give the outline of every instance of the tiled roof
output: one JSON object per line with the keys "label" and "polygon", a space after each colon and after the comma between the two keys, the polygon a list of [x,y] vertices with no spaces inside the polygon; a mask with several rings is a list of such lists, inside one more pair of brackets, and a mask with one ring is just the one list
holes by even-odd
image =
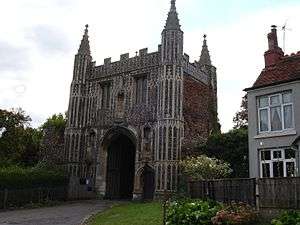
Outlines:
{"label": "tiled roof", "polygon": [[290,56],[286,56],[284,57],[274,65],[266,67],[261,73],[260,75],[252,87],[245,89],[246,91],[255,89],[267,86],[270,86],[282,83],[284,83],[300,79],[300,52],[296,53],[298,54],[293,54]]}

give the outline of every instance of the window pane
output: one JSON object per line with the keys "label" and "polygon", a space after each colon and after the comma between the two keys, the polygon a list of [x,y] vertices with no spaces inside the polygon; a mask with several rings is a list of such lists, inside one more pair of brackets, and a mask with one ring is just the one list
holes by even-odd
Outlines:
{"label": "window pane", "polygon": [[260,97],[259,100],[259,106],[260,108],[268,106],[269,104],[268,100],[269,100],[267,96],[263,96],[265,97]]}
{"label": "window pane", "polygon": [[260,116],[259,114],[260,120],[260,131],[268,131],[268,110],[266,109],[262,109],[264,110],[260,110],[259,112]]}
{"label": "window pane", "polygon": [[280,99],[279,95],[275,95],[277,96],[272,96],[270,99],[270,104],[272,105],[276,105],[280,104]]}
{"label": "window pane", "polygon": [[281,107],[271,107],[271,130],[273,131],[282,130],[282,124],[281,111]]}
{"label": "window pane", "polygon": [[273,157],[274,159],[278,159],[282,157],[281,155],[281,151],[273,151]]}
{"label": "window pane", "polygon": [[281,161],[277,161],[279,162],[273,162],[273,177],[282,177],[284,176],[283,169],[283,162]]}
{"label": "window pane", "polygon": [[292,101],[292,97],[291,92],[286,92],[288,93],[285,93],[281,96],[283,96],[283,103],[291,103]]}
{"label": "window pane", "polygon": [[295,158],[295,150],[291,149],[285,149],[285,159],[291,159]]}
{"label": "window pane", "polygon": [[263,161],[267,160],[271,160],[271,152],[269,151],[262,151],[261,154],[261,160]]}
{"label": "window pane", "polygon": [[270,164],[268,163],[263,163],[262,166],[262,177],[270,177]]}
{"label": "window pane", "polygon": [[293,109],[292,105],[286,105],[288,106],[284,106],[283,111],[284,109],[284,127],[285,129],[292,128],[293,126]]}
{"label": "window pane", "polygon": [[293,162],[287,162],[286,165],[286,171],[287,177],[294,177],[295,175],[295,163]]}

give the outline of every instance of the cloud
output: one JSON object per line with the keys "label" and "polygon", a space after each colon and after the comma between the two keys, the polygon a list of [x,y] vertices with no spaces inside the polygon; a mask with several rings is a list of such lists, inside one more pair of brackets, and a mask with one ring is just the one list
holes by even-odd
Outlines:
{"label": "cloud", "polygon": [[[17,1],[7,1],[5,5],[6,9],[0,15],[0,26],[5,27],[5,32],[1,35],[0,48],[0,107],[21,107],[33,117],[33,125],[37,126],[54,113],[65,112],[68,106],[70,85],[72,77],[73,61],[81,40],[85,23],[91,24],[89,31],[92,54],[98,65],[103,63],[103,59],[111,56],[114,61],[119,59],[120,54],[128,52],[132,55],[140,48],[148,47],[150,51],[156,51],[169,8],[170,1],[154,0],[109,0],[19,0]],[[270,25],[274,23],[280,25],[288,18],[289,27],[294,30],[287,33],[287,41],[286,45],[289,52],[298,50],[300,33],[297,29],[299,18],[300,4],[295,1],[293,8],[287,2],[279,8],[273,2],[259,10],[255,7],[245,13],[242,1],[228,0],[240,4],[226,4],[217,0],[207,3],[203,0],[178,0],[177,7],[183,31],[185,32],[185,52],[191,56],[192,61],[198,59],[201,51],[202,41],[202,34],[207,33],[212,60],[218,70],[219,114],[224,132],[232,127],[232,119],[235,113],[239,108],[243,93],[242,89],[251,86],[259,74],[264,65],[263,54],[267,47],[266,35],[269,31]],[[216,4],[220,10],[213,10]],[[279,42],[283,34],[279,32]],[[251,1],[251,5],[257,1]]]}
{"label": "cloud", "polygon": [[25,33],[25,38],[29,41],[30,41],[32,45],[36,46],[36,47],[40,53],[44,55],[57,54],[63,54],[69,51],[70,51],[70,42],[67,37],[65,33],[58,27],[47,25],[37,25],[33,27],[30,30]]}
{"label": "cloud", "polygon": [[15,46],[5,41],[0,41],[0,71],[2,75],[6,72],[8,72],[15,71],[13,72],[21,71],[27,69],[30,67],[30,63],[28,59],[29,59],[28,49],[21,47]]}

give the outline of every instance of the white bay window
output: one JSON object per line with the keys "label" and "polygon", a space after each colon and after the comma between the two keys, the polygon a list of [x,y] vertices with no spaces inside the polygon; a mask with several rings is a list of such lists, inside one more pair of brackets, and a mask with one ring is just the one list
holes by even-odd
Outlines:
{"label": "white bay window", "polygon": [[261,177],[294,177],[295,175],[296,169],[295,150],[294,150],[290,148],[285,148],[287,149],[281,149],[261,150],[260,153],[260,171]]}
{"label": "white bay window", "polygon": [[293,113],[292,92],[290,91],[286,92],[270,95],[258,97],[258,121],[259,133],[266,132],[270,132],[286,130],[294,128],[294,117]]}

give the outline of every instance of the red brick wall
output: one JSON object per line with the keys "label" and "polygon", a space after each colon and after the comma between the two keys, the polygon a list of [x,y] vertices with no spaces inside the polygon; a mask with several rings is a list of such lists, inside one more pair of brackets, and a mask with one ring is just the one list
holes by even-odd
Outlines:
{"label": "red brick wall", "polygon": [[185,75],[184,80],[184,93],[183,91],[184,96],[183,105],[183,114],[185,122],[185,136],[183,144],[183,151],[187,151],[191,150],[192,146],[198,141],[202,138],[205,139],[208,137],[209,131],[209,119],[208,108],[209,90],[208,86],[199,81],[198,81],[187,75]]}

